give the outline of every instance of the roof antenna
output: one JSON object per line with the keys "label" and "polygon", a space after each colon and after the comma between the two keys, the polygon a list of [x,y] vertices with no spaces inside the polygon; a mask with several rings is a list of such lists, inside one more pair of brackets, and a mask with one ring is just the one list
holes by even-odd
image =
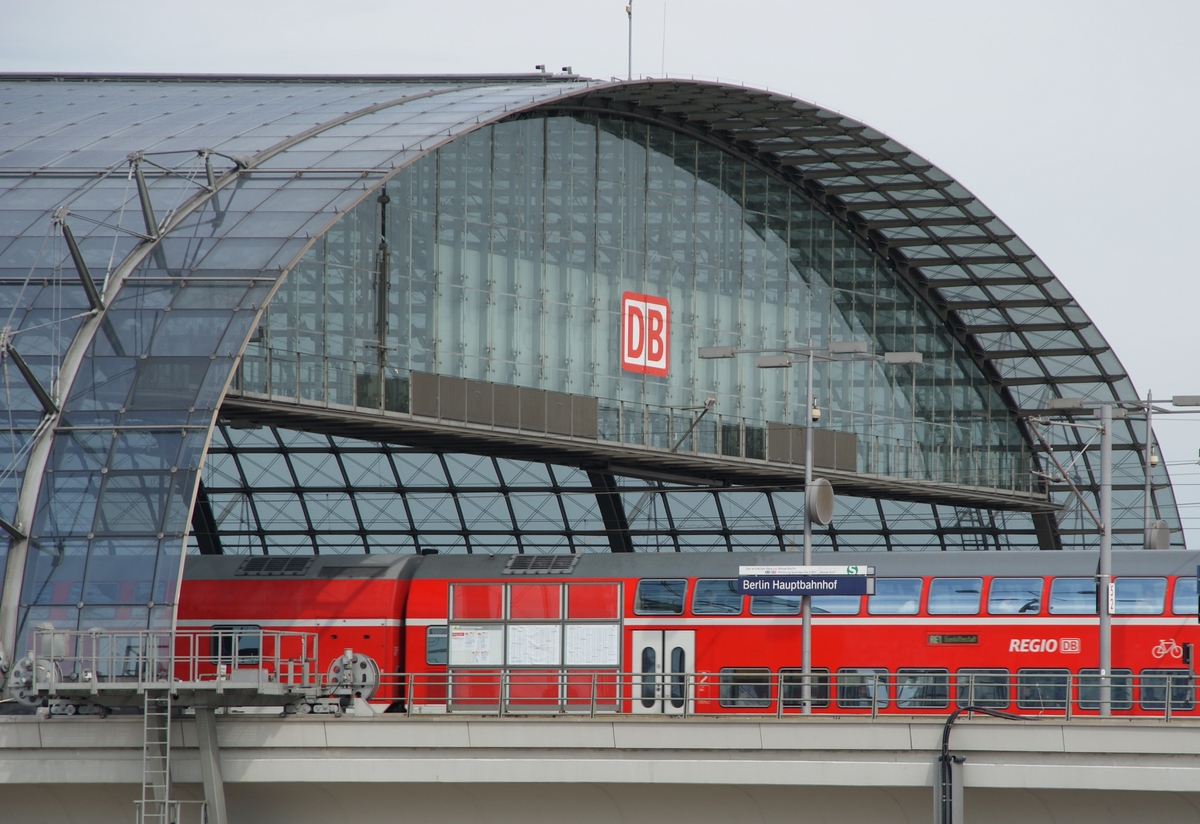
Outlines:
{"label": "roof antenna", "polygon": [[628,20],[628,80],[632,80],[632,0],[629,0],[626,9]]}

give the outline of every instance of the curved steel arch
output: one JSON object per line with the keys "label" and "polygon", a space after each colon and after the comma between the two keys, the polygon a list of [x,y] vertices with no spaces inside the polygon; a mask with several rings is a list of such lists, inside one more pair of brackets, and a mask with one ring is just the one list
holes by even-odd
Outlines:
{"label": "curved steel arch", "polygon": [[[803,191],[870,245],[932,306],[1000,392],[1014,415],[1066,393],[1134,400],[1133,385],[1093,324],[1052,274],[1008,228],[960,185],[922,158],[865,125],[795,99],[739,87],[665,80],[618,83],[435,80],[374,83],[186,82],[168,88],[117,79],[71,83],[7,82],[2,93],[24,114],[0,126],[0,211],[42,213],[20,227],[0,254],[0,270],[27,262],[27,233],[63,204],[109,229],[84,236],[84,255],[95,263],[100,241],[128,251],[105,288],[105,308],[77,324],[70,344],[37,365],[63,411],[33,441],[38,460],[16,467],[24,476],[14,523],[31,537],[11,541],[0,619],[4,649],[15,649],[19,608],[36,609],[29,585],[48,586],[65,559],[79,558],[74,574],[83,610],[97,541],[135,540],[153,548],[145,621],[163,620],[153,607],[171,604],[201,462],[218,406],[266,300],[307,247],[343,213],[416,158],[480,126],[541,108],[591,109],[658,122],[694,134],[753,161]],[[237,160],[210,192],[192,192],[199,169],[177,166],[146,186],[151,200],[180,202],[164,225],[141,232],[122,227],[141,206],[115,171],[129,153],[197,152],[206,147]],[[207,368],[185,363],[175,339],[189,327],[166,318],[169,311],[194,312],[184,280],[225,304],[222,333],[212,338]],[[150,425],[181,431],[170,468],[136,469],[138,449],[119,445],[124,433]],[[72,367],[103,358],[145,361],[81,386]],[[137,408],[170,382],[172,368],[191,401],[187,407]],[[102,460],[82,460],[66,442],[111,430],[113,443]],[[1140,475],[1139,438],[1129,423],[1117,441],[1125,448],[1117,470]],[[95,334],[122,312],[140,316],[128,350],[114,345],[122,330]],[[1179,522],[1164,466],[1156,474],[1159,513]],[[52,260],[34,254],[27,279],[39,272],[61,277],[65,253]],[[229,230],[265,216],[277,219],[251,243]],[[28,418],[38,407],[26,396],[14,408]],[[61,181],[66,194],[51,195],[45,181]],[[1086,489],[1097,480],[1085,453]],[[41,191],[32,210],[21,198]],[[147,378],[156,364],[164,369],[162,379]],[[93,514],[84,528],[78,504]],[[112,400],[123,387],[128,405]],[[30,540],[42,547],[26,558]],[[46,572],[35,560],[50,556]]]}

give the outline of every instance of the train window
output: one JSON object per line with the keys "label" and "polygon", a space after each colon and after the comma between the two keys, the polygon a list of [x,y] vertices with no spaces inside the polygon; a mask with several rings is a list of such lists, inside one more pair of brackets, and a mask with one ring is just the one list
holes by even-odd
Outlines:
{"label": "train window", "polygon": [[914,709],[945,708],[949,703],[949,675],[947,670],[901,669],[897,672],[896,689],[896,704],[898,708]]}
{"label": "train window", "polygon": [[917,578],[877,578],[875,584],[875,594],[868,597],[868,613],[875,615],[900,615],[917,614],[919,609],[923,579]]}
{"label": "train window", "polygon": [[[1111,681],[1111,709],[1127,710],[1132,708],[1132,671],[1128,669],[1113,669]],[[1098,709],[1100,693],[1099,669],[1082,669],[1080,673],[1079,682],[1078,703],[1081,709]]]}
{"label": "train window", "polygon": [[568,619],[616,619],[619,614],[619,588],[617,584],[580,584],[572,583],[567,586]]}
{"label": "train window", "polygon": [[671,678],[669,688],[672,707],[679,709],[684,707],[685,686],[687,669],[687,655],[683,647],[676,646],[671,650],[670,657]]}
{"label": "train window", "polygon": [[872,706],[872,695],[874,695],[876,706],[885,708],[888,704],[888,683],[887,670],[874,668],[841,668],[837,674],[837,705],[843,708],[868,708]]}
{"label": "train window", "polygon": [[1195,615],[1198,611],[1197,578],[1191,577],[1178,577],[1175,583],[1172,605],[1172,610],[1175,614],[1186,615]]}
{"label": "train window", "polygon": [[214,656],[235,666],[258,664],[261,652],[262,630],[258,625],[243,625],[239,626],[213,626],[210,649],[214,652]]}
{"label": "train window", "polygon": [[1187,670],[1177,669],[1142,670],[1140,682],[1140,703],[1143,710],[1164,712],[1166,692],[1169,685],[1172,710],[1189,710],[1193,708],[1194,698],[1190,674]]}
{"label": "train window", "polygon": [[451,587],[452,619],[502,619],[502,586],[497,584],[487,585],[455,585]]}
{"label": "train window", "polygon": [[955,675],[957,704],[961,707],[974,706],[989,708],[1006,708],[1010,702],[1009,693],[1009,671],[1002,669],[959,669]]}
{"label": "train window", "polygon": [[751,615],[797,615],[800,611],[800,596],[761,595],[751,596],[750,609]]}
{"label": "train window", "polygon": [[771,681],[770,669],[760,668],[722,668],[720,672],[719,691],[719,706],[730,708],[764,708],[771,705],[770,689]]}
{"label": "train window", "polygon": [[657,680],[655,676],[657,668],[657,651],[655,647],[647,646],[642,649],[641,662],[641,687],[642,705],[646,708],[654,707],[657,694]]}
{"label": "train window", "polygon": [[1056,578],[1052,580],[1049,599],[1049,613],[1054,614],[1096,614],[1096,581],[1091,578]]}
{"label": "train window", "polygon": [[934,578],[930,584],[928,602],[928,613],[936,615],[975,615],[979,613],[982,588],[982,578]]}
{"label": "train window", "polygon": [[1023,709],[1065,709],[1070,677],[1069,670],[1049,669],[1020,669],[1017,674],[1017,706]]}
{"label": "train window", "polygon": [[687,583],[687,580],[673,580],[643,579],[638,582],[635,600],[635,614],[683,614]]}
{"label": "train window", "polygon": [[426,632],[426,665],[445,666],[448,661],[448,625],[436,625],[427,627]]}
{"label": "train window", "polygon": [[1166,585],[1166,578],[1144,578],[1122,577],[1116,579],[1114,587],[1114,614],[1125,614],[1159,615],[1164,612]]}
{"label": "train window", "polygon": [[1039,611],[1044,580],[1040,578],[996,578],[991,581],[988,602],[988,613],[993,614],[1017,614],[1036,615]]}
{"label": "train window", "polygon": [[[802,689],[802,673],[801,669],[780,669],[780,678],[782,685],[785,707],[801,707]],[[810,693],[810,701],[813,707],[828,707],[830,698],[830,681],[829,670],[824,668],[813,668],[811,678],[812,685]]]}
{"label": "train window", "polygon": [[561,587],[556,584],[510,584],[509,589],[509,618],[514,619],[558,619],[561,615]]}
{"label": "train window", "polygon": [[742,614],[743,606],[743,596],[737,592],[737,582],[733,579],[702,579],[697,581],[693,596],[692,610],[694,614],[701,615],[727,614],[732,615]]}
{"label": "train window", "polygon": [[857,615],[861,608],[861,596],[811,596],[811,614]]}

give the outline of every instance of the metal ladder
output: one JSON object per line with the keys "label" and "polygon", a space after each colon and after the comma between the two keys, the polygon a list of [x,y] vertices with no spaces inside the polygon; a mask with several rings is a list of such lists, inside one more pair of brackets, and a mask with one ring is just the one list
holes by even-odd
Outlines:
{"label": "metal ladder", "polygon": [[144,696],[143,738],[143,775],[141,799],[137,809],[136,824],[173,824],[169,799],[170,789],[170,745],[171,699],[170,691],[145,689]]}

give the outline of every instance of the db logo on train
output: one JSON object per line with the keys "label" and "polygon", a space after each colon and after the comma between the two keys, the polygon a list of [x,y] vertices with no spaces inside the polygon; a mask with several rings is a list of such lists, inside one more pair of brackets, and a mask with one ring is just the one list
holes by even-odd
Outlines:
{"label": "db logo on train", "polygon": [[1060,639],[1052,638],[1015,638],[1010,640],[1009,652],[1044,652],[1051,653],[1058,652],[1070,654],[1079,653],[1081,646],[1080,638],[1064,638]]}
{"label": "db logo on train", "polygon": [[621,367],[626,371],[665,377],[668,373],[670,308],[667,299],[631,292],[624,292],[621,301]]}

